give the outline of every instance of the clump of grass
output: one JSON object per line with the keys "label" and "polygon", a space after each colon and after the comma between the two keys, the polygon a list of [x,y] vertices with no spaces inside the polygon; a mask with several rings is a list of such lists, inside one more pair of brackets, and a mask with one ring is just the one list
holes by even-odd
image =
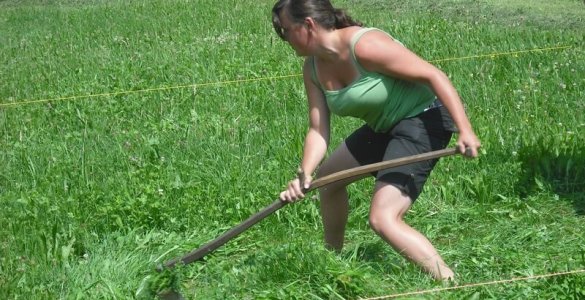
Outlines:
{"label": "clump of grass", "polygon": [[151,272],[152,274],[146,276],[141,283],[135,294],[137,299],[152,299],[163,295],[175,293],[181,294],[182,288],[182,283],[184,278],[181,270],[183,266],[178,265],[174,268],[165,268],[160,271],[155,270]]}
{"label": "clump of grass", "polygon": [[522,163],[522,167],[524,171],[523,177],[520,183],[520,187],[525,195],[533,191],[539,191],[547,188],[561,194],[570,194],[581,191],[585,188],[585,148],[583,148],[583,141],[574,138],[574,134],[568,135],[554,135],[521,148],[518,154],[518,158]]}

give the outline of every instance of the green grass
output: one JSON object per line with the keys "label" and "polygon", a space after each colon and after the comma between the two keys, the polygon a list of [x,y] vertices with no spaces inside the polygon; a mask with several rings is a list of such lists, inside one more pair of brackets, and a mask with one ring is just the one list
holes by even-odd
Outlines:
{"label": "green grass", "polygon": [[[270,22],[271,1],[165,1],[0,1],[0,299],[132,299],[141,285],[163,286],[153,273],[155,265],[197,248],[271,203],[292,176],[299,161],[306,124],[306,102],[300,76],[278,79],[273,77],[300,73],[301,60],[273,34]],[[563,49],[436,62],[451,78],[464,99],[470,117],[483,143],[481,159],[470,160],[454,157],[442,160],[407,220],[428,236],[459,275],[459,284],[472,283],[584,269],[585,159],[585,64],[583,60],[585,5],[580,1],[434,1],[394,1],[361,0],[336,2],[368,25],[384,28],[420,55],[430,61],[557,46],[570,46]],[[339,256],[324,249],[317,201],[305,201],[282,209],[201,261],[182,268],[174,274],[185,296],[196,299],[353,299],[442,287],[390,249],[368,228],[367,217],[372,182],[369,178],[350,187],[351,211],[344,251]],[[577,299],[585,297],[584,273],[456,290],[419,296],[423,299],[455,299],[468,298]],[[361,122],[334,118],[332,147]]]}

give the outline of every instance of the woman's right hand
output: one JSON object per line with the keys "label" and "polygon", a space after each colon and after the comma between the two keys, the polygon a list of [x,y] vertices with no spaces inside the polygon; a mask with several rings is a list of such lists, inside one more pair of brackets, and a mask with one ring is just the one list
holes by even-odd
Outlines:
{"label": "woman's right hand", "polygon": [[457,146],[460,152],[465,156],[473,158],[477,157],[479,154],[479,148],[481,147],[481,143],[473,131],[469,131],[467,132],[461,132],[458,137]]}
{"label": "woman's right hand", "polygon": [[[300,176],[290,181],[287,187],[284,191],[280,193],[280,200],[288,202],[294,202],[300,200],[305,197],[305,192],[309,189],[312,181],[312,177],[308,175],[303,175],[305,176]],[[301,183],[300,177],[304,177],[304,182]]]}

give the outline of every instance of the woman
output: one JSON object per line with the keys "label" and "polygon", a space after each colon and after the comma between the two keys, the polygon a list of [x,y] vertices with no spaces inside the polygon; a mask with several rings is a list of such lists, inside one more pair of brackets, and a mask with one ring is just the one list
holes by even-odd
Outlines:
{"label": "woman", "polygon": [[[385,32],[371,28],[364,28],[341,10],[335,9],[328,0],[279,0],[273,8],[273,25],[278,35],[290,44],[298,55],[306,57],[303,68],[304,83],[309,104],[309,129],[306,136],[301,167],[305,180],[302,184],[298,178],[291,181],[279,197],[284,201],[296,201],[304,197],[303,188],[310,187],[311,175],[318,168],[318,177],[358,166],[446,148],[454,131],[459,131],[457,146],[462,154],[469,147],[471,157],[477,157],[480,144],[467,117],[458,94],[445,74],[407,49]],[[437,279],[453,279],[454,273],[444,262],[427,238],[404,222],[403,217],[420,193],[426,180],[437,161],[432,160],[377,172],[369,216],[370,227],[397,251],[420,266]],[[337,251],[342,250],[348,214],[348,197],[345,186],[359,178],[353,178],[324,187],[319,190],[326,246]],[[353,133],[319,166],[326,153],[330,132],[330,113],[361,118],[367,123]]]}

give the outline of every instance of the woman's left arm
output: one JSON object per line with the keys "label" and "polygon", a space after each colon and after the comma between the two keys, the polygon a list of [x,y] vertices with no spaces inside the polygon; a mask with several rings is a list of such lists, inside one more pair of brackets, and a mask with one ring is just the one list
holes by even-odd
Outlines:
{"label": "woman's left arm", "polygon": [[446,74],[428,62],[422,59],[402,45],[394,40],[384,32],[378,31],[372,31],[365,34],[358,42],[355,47],[355,55],[359,62],[366,70],[380,73],[397,78],[409,81],[419,82],[428,85],[442,102],[449,112],[459,130],[459,134],[457,145],[461,153],[465,153],[465,148],[470,148],[472,157],[478,156],[478,149],[481,145],[479,140],[475,134],[466,114],[461,100],[457,92]]}

